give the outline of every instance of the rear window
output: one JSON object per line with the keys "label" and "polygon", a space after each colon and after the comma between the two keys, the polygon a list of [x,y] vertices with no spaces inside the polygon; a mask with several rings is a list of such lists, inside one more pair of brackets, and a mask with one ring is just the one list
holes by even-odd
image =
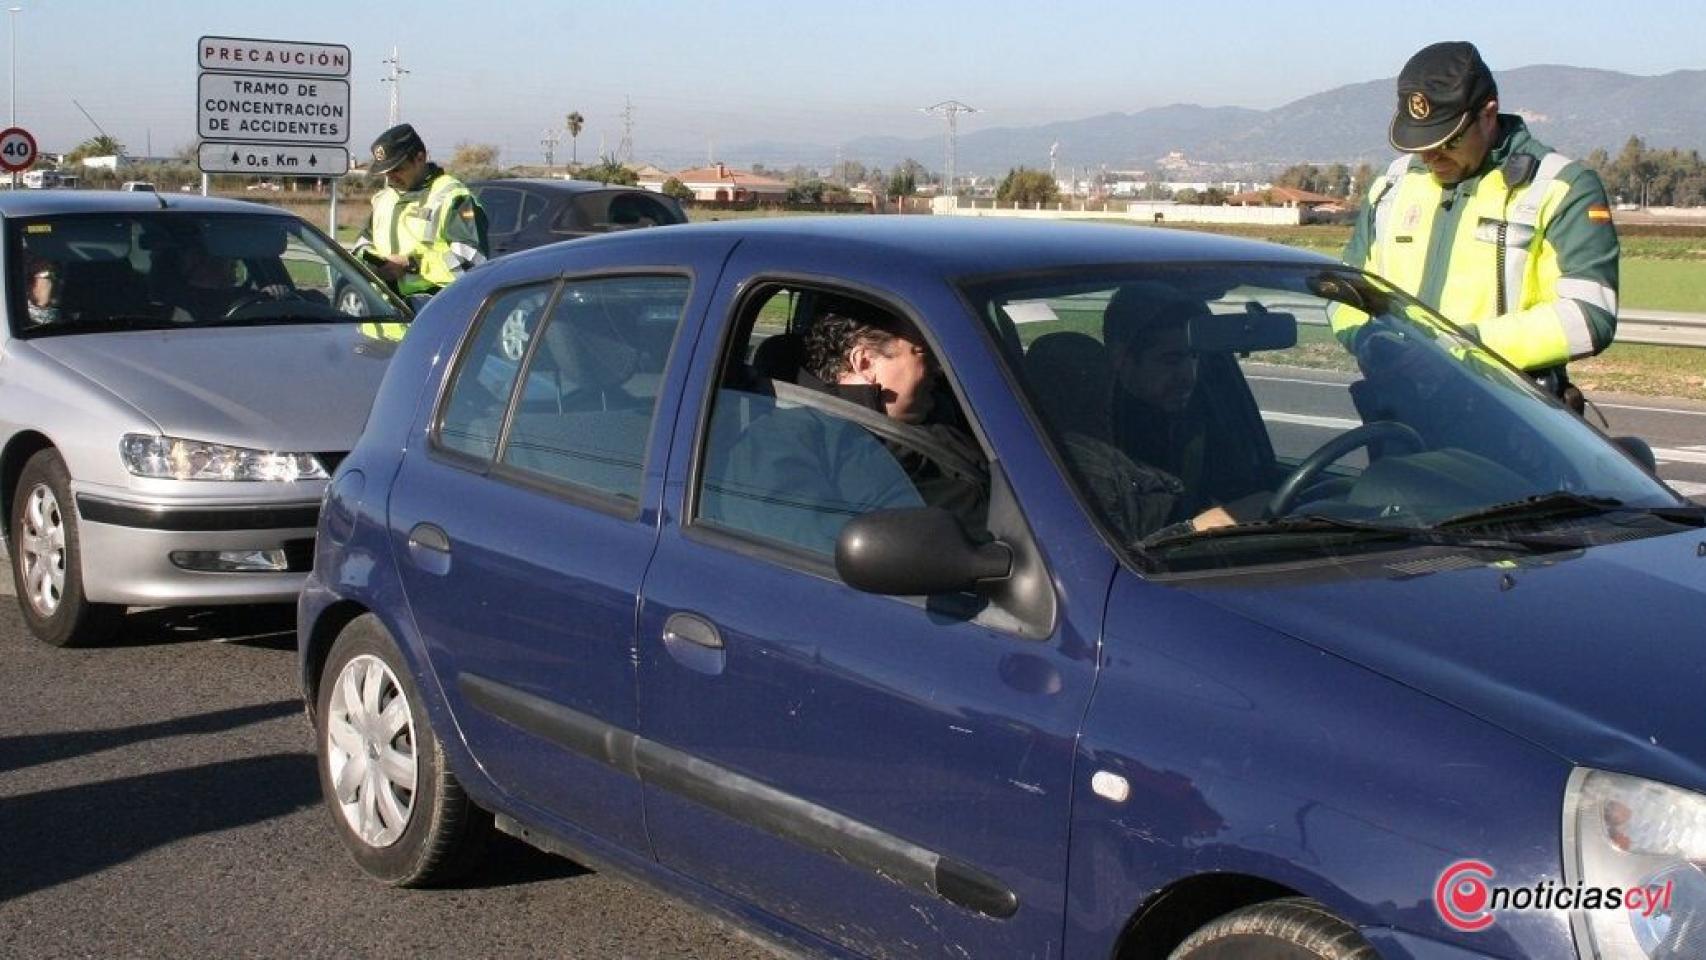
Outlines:
{"label": "rear window", "polygon": [[595,191],[576,196],[552,226],[555,232],[610,232],[652,226],[685,223],[685,217],[672,199],[639,191]]}

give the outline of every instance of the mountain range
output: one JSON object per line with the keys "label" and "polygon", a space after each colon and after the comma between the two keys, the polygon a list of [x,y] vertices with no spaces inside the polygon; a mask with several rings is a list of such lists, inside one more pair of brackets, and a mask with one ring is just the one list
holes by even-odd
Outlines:
{"label": "mountain range", "polygon": [[[1296,163],[1382,163],[1393,154],[1385,139],[1396,96],[1393,78],[1341,86],[1269,110],[1177,104],[1129,113],[1112,113],[1034,126],[966,130],[971,120],[961,119],[957,150],[958,172],[997,175],[1013,167],[1047,168],[1051,144],[1059,143],[1059,167],[1155,170],[1158,159],[1179,151],[1192,161],[1226,167],[1282,167]],[[1678,71],[1654,77],[1567,66],[1535,65],[1498,73],[1501,110],[1521,114],[1539,140],[1578,158],[1599,147],[1615,154],[1630,136],[1638,136],[1651,148],[1706,149],[1706,70]],[[936,170],[945,162],[943,136],[921,138],[864,137],[841,144],[840,156],[887,168],[910,157]],[[827,169],[836,161],[835,146],[770,141],[742,144],[727,152],[731,158],[774,165],[777,158]]]}

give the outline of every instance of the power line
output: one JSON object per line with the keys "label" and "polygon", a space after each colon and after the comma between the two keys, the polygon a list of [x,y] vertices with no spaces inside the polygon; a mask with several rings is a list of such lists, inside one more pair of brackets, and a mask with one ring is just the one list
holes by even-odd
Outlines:
{"label": "power line", "polygon": [[399,123],[400,109],[400,94],[402,77],[412,72],[402,67],[398,48],[394,46],[391,56],[381,62],[389,67],[389,74],[381,78],[381,82],[391,84],[389,95],[389,119],[388,126],[395,126]]}
{"label": "power line", "polygon": [[954,195],[954,190],[957,144],[957,118],[960,113],[977,113],[977,109],[956,100],[948,100],[920,110],[924,113],[943,116],[947,122],[945,187],[949,196]]}
{"label": "power line", "polygon": [[544,148],[546,166],[548,171],[554,164],[554,150],[560,140],[556,133],[555,128],[547,128],[544,132],[540,143]]}
{"label": "power line", "polygon": [[617,151],[617,156],[623,162],[629,164],[633,163],[633,141],[632,137],[633,119],[633,107],[631,98],[625,97],[625,107],[622,115],[623,121],[623,136]]}

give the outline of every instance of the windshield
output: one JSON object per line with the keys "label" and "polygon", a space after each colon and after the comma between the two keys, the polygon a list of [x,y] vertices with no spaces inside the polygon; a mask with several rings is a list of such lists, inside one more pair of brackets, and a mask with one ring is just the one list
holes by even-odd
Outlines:
{"label": "windshield", "polygon": [[1123,270],[1095,269],[976,283],[967,287],[969,299],[1008,350],[1025,390],[1086,502],[1132,559],[1153,570],[1189,570],[1342,556],[1345,552],[1442,543],[1524,550],[1592,544],[1591,526],[1650,524],[1665,532],[1688,507],[1589,426],[1536,391],[1527,380],[1422,306],[1377,278],[1344,268],[1315,265],[1205,264]]}
{"label": "windshield", "polygon": [[408,309],[337,246],[297,217],[265,213],[196,213],[162,209],[143,213],[65,215],[7,219],[11,332],[25,338],[127,330],[352,321],[407,321]]}

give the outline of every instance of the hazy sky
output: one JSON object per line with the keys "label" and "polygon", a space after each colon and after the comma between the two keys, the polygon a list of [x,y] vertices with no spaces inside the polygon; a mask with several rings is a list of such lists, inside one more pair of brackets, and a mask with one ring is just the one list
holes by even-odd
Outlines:
{"label": "hazy sky", "polygon": [[97,132],[72,101],[136,153],[168,154],[195,140],[196,39],[215,35],[341,43],[352,49],[353,148],[359,155],[385,122],[389,96],[382,63],[396,45],[403,61],[402,110],[441,157],[461,140],[498,144],[503,162],[539,162],[542,135],[573,109],[587,117],[577,151],[584,160],[619,144],[624,96],[632,97],[636,158],[664,150],[729,153],[754,140],[795,140],[832,144],[870,135],[929,136],[944,128],[918,108],[955,98],[983,111],[960,119],[961,131],[1023,125],[1182,102],[1269,108],[1340,85],[1392,77],[1411,52],[1436,39],[1473,39],[1495,71],[1545,62],[1649,75],[1706,67],[1706,4],[1631,0],[1621,2],[1344,4],[1251,2],[1119,4],[1056,0],[1022,2],[728,2],[487,0],[483,2],[321,2],[317,0],[13,0],[17,119],[49,151],[66,150]]}

